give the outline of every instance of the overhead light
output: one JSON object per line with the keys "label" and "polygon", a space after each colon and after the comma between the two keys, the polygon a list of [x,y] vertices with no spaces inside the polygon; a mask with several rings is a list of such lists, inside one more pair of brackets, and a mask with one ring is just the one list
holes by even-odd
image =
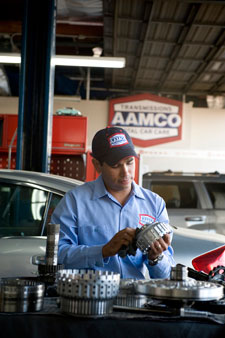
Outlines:
{"label": "overhead light", "polygon": [[84,56],[69,56],[57,55],[52,58],[52,62],[54,65],[69,66],[91,67],[114,68],[121,68],[125,67],[125,58],[109,57],[104,57]]}
{"label": "overhead light", "polygon": [[221,109],[225,107],[225,97],[223,96],[219,96],[207,95],[206,98],[207,104],[209,108]]}
{"label": "overhead light", "polygon": [[7,63],[18,64],[21,62],[21,58],[20,54],[14,54],[0,53],[0,63],[7,64]]}
{"label": "overhead light", "polygon": [[[105,57],[83,56],[71,56],[61,55],[57,55],[53,57],[52,58],[52,64],[54,65],[69,66],[90,67],[113,68],[124,68],[125,66],[125,58],[121,57]],[[18,64],[21,62],[21,58],[20,54],[14,54],[0,53],[0,63],[8,64],[6,63],[14,64]]]}
{"label": "overhead light", "polygon": [[96,57],[100,57],[102,54],[103,49],[100,47],[94,47],[93,49],[92,47],[93,56]]}

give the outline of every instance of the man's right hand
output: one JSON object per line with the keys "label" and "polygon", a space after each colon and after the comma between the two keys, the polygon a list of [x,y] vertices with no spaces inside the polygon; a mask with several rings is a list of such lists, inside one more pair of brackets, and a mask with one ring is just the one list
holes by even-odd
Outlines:
{"label": "man's right hand", "polygon": [[137,229],[129,228],[125,228],[117,233],[107,244],[103,246],[102,251],[103,258],[110,257],[116,255],[120,250],[123,245],[128,246],[133,240],[135,236],[136,230]]}

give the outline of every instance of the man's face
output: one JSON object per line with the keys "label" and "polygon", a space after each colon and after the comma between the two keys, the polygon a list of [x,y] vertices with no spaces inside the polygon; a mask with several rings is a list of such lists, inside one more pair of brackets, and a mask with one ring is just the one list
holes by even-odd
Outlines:
{"label": "man's face", "polygon": [[126,190],[131,188],[131,184],[134,178],[135,172],[135,158],[133,157],[127,157],[118,162],[115,166],[110,166],[104,162],[101,168],[102,177],[106,186],[107,190],[119,191]]}

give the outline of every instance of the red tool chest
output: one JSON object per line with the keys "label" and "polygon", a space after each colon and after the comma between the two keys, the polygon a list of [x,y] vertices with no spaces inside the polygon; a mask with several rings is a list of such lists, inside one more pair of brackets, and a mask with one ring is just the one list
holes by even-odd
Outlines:
{"label": "red tool chest", "polygon": [[[51,166],[50,172],[56,174],[71,177],[82,180],[85,180],[85,168],[83,155],[86,153],[87,141],[87,118],[79,116],[60,116],[54,115],[53,118],[52,143]],[[8,158],[11,142],[16,131],[18,118],[18,115],[9,115],[5,114],[0,116],[0,168],[8,168]],[[11,157],[10,168],[15,170],[16,164],[16,136],[11,148]]]}

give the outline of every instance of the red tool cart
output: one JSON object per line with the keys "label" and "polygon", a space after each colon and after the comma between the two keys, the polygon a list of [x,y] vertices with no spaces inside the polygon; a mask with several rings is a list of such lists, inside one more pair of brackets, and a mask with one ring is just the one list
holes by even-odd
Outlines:
{"label": "red tool cart", "polygon": [[[74,178],[85,181],[86,176],[86,158],[87,136],[87,118],[79,116],[61,116],[53,115],[52,148],[50,172],[51,173]],[[9,115],[5,114],[0,116],[0,168],[7,168],[16,169],[16,143],[17,127],[18,115]]]}

